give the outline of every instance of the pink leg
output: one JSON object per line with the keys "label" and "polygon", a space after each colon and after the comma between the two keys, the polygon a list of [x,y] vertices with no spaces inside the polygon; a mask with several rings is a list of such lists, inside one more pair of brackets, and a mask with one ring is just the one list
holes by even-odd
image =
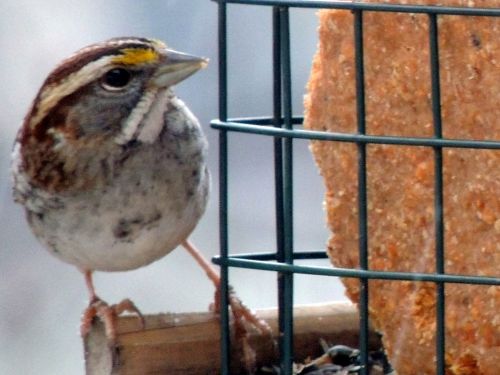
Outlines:
{"label": "pink leg", "polygon": [[218,273],[213,266],[189,240],[184,240],[181,244],[195,260],[207,274],[208,278],[212,281],[216,288],[220,288],[220,277]]}
{"label": "pink leg", "polygon": [[[249,333],[245,324],[245,321],[262,333],[260,334],[265,334],[272,339],[272,332],[270,326],[247,307],[242,302],[236,295],[233,289],[229,289],[229,302],[233,318],[234,336],[241,343],[243,358],[248,373],[254,373],[256,362],[256,355],[255,351],[251,346],[249,342]],[[216,289],[214,305],[215,312],[220,311],[220,304],[218,296],[220,295],[220,276],[211,263],[209,263],[197,248],[189,241],[185,240],[181,244],[193,257],[196,261],[206,273],[208,277],[213,283]]]}
{"label": "pink leg", "polygon": [[96,294],[94,285],[93,284],[92,271],[88,270],[81,270],[84,274],[85,282],[89,295],[89,301],[93,301],[98,298]]}
{"label": "pink leg", "polygon": [[[231,288],[230,291],[230,306],[237,325],[241,324],[244,320],[248,322],[262,333],[272,336],[272,332],[270,326],[263,320],[257,317],[255,313],[251,311],[248,307],[244,305]],[[213,283],[216,289],[216,296],[220,291],[220,276],[213,266],[189,240],[185,240],[181,244],[193,257],[196,261],[206,273],[209,278]],[[215,300],[215,307],[219,306],[219,302]]]}

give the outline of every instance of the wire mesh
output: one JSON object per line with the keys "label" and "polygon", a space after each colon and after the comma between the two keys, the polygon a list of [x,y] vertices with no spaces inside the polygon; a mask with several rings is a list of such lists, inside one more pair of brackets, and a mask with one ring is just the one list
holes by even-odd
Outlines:
{"label": "wire mesh", "polygon": [[[442,151],[444,147],[483,149],[500,149],[500,140],[443,139],[441,126],[439,50],[438,35],[438,18],[443,15],[500,17],[500,9],[470,8],[329,1],[296,0],[212,0],[218,3],[219,29],[219,119],[211,121],[211,126],[219,131],[220,255],[212,260],[221,267],[221,306],[228,306],[228,268],[234,267],[277,272],[278,288],[280,366],[281,374],[292,374],[293,354],[293,288],[294,274],[301,274],[356,278],[360,280],[359,317],[361,374],[366,375],[368,370],[368,294],[369,280],[378,279],[391,280],[428,281],[436,283],[436,374],[445,375],[445,300],[444,287],[446,283],[500,285],[500,278],[493,277],[445,274],[444,249],[443,174]],[[434,155],[435,273],[374,271],[368,269],[368,237],[366,148],[367,144],[387,144],[431,147]],[[429,21],[429,36],[431,83],[431,95],[434,136],[427,138],[368,135],[366,129],[363,41],[363,15],[364,11],[414,13],[427,14]],[[319,140],[354,143],[358,147],[359,269],[295,265],[293,260],[326,258],[326,251],[294,251],[293,230],[293,139]],[[354,13],[354,29],[357,133],[338,133],[296,129],[303,121],[303,117],[292,117],[289,9],[293,7],[347,9]],[[266,253],[230,255],[228,243],[229,224],[228,219],[228,136],[228,132],[251,133],[274,138],[275,203],[276,217],[276,252]],[[273,117],[261,117],[228,119],[227,44],[227,16],[226,9],[228,4],[257,5],[272,7],[273,37]],[[230,352],[229,317],[228,308],[221,310],[221,352],[222,374],[230,374]]]}

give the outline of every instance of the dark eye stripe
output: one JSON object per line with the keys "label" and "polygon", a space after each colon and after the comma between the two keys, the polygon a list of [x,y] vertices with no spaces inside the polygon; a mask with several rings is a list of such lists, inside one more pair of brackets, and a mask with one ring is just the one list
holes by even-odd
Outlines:
{"label": "dark eye stripe", "polygon": [[[150,48],[155,48],[153,42],[147,39],[130,37],[121,37],[112,39],[85,47],[76,52],[71,56],[64,60],[51,72],[42,85],[38,93],[33,102],[28,114],[25,118],[25,122],[37,115],[39,108],[41,94],[49,87],[55,87],[63,80],[73,73],[78,71],[88,64],[103,57],[112,55],[121,56],[120,50],[137,48],[141,49]],[[30,123],[30,127],[37,124]],[[38,123],[44,119],[36,122]]]}

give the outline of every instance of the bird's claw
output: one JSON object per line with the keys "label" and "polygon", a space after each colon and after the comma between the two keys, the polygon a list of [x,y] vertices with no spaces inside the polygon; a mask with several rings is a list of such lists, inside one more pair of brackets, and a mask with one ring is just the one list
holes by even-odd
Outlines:
{"label": "bird's claw", "polygon": [[133,302],[129,299],[125,299],[119,302],[118,304],[110,305],[95,295],[89,303],[89,305],[85,310],[82,315],[80,331],[82,337],[86,337],[90,332],[94,319],[96,318],[100,319],[104,326],[106,336],[109,342],[115,343],[116,338],[116,321],[119,316],[124,313],[127,312],[137,315],[141,329],[145,329],[145,321],[143,315]]}

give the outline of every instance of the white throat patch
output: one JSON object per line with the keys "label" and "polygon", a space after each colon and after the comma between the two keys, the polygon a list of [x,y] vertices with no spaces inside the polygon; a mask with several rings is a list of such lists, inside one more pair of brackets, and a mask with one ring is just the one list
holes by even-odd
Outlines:
{"label": "white throat patch", "polygon": [[164,112],[171,95],[170,91],[165,89],[152,88],[145,93],[143,97],[138,103],[126,120],[123,121],[121,131],[115,139],[116,143],[122,145],[127,143],[135,139],[145,143],[151,143],[155,142],[161,131],[164,125]]}
{"label": "white throat patch", "polygon": [[147,112],[149,111],[155,100],[159,89],[153,87],[149,90],[145,92],[143,96],[137,104],[130,114],[122,123],[121,132],[116,136],[115,141],[118,144],[122,145],[127,143],[133,139],[136,138],[138,130],[140,124],[143,120]]}
{"label": "white throat patch", "polygon": [[155,100],[146,116],[142,122],[140,128],[139,134],[137,138],[140,141],[147,143],[154,143],[158,137],[164,125],[164,117],[165,109],[169,100],[170,94],[169,90],[163,89],[157,93]]}

